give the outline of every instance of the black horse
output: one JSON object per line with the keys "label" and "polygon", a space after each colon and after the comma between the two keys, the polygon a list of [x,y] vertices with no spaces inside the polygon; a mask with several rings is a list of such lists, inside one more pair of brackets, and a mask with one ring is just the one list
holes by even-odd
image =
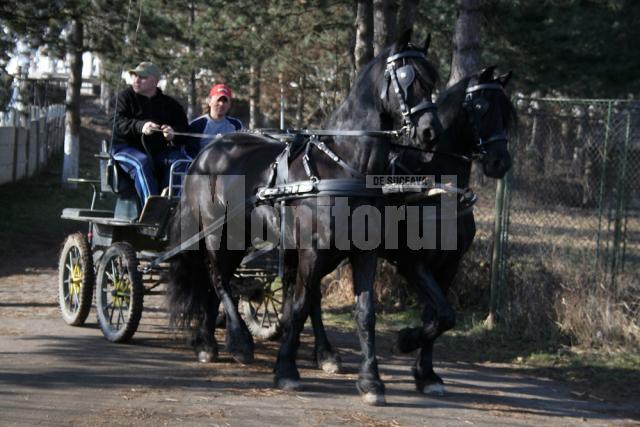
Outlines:
{"label": "black horse", "polygon": [[[504,89],[511,74],[494,77],[494,67],[490,67],[477,74],[467,77],[443,93],[437,101],[438,109],[445,131],[430,151],[399,147],[391,157],[390,173],[397,177],[408,176],[434,176],[434,188],[454,194],[453,203],[447,202],[448,209],[443,208],[444,203],[440,197],[426,197],[419,193],[402,193],[390,197],[385,204],[405,209],[405,219],[410,206],[419,213],[413,227],[408,226],[408,219],[392,224],[387,214],[386,241],[380,255],[393,263],[410,284],[414,284],[423,303],[422,326],[401,331],[398,340],[398,349],[404,352],[420,349],[413,371],[417,389],[426,394],[444,394],[444,387],[441,378],[433,372],[432,359],[434,340],[455,325],[455,312],[447,301],[446,294],[456,274],[460,261],[471,245],[476,231],[472,207],[471,193],[465,192],[469,185],[472,159],[480,160],[485,176],[502,179],[512,164],[507,147],[507,137],[516,121],[516,111]],[[311,315],[316,340],[315,355],[318,365],[328,372],[340,371],[340,358],[328,340],[322,324],[320,306],[314,304]],[[410,237],[423,236],[430,232],[418,225],[424,221],[433,225],[427,229],[434,231],[431,242],[425,241],[431,249],[416,249],[416,243],[408,241]],[[433,219],[425,218],[436,213]]]}
{"label": "black horse", "polygon": [[[296,366],[296,355],[300,334],[313,300],[320,298],[320,279],[334,269],[342,259],[348,258],[353,266],[353,281],[357,297],[356,320],[363,357],[357,387],[367,403],[384,404],[384,386],[379,376],[375,352],[375,315],[372,290],[377,258],[376,250],[351,244],[345,237],[351,236],[355,226],[349,219],[359,209],[380,208],[382,198],[378,189],[367,188],[365,175],[385,173],[391,139],[365,132],[358,136],[335,135],[333,139],[310,138],[287,146],[259,136],[244,134],[226,135],[209,146],[195,159],[186,178],[179,209],[172,219],[170,238],[175,246],[197,232],[204,238],[172,259],[168,298],[173,323],[193,330],[192,343],[201,362],[214,359],[217,349],[213,334],[219,301],[223,303],[226,314],[226,346],[238,361],[247,362],[253,358],[253,341],[232,300],[229,283],[253,238],[246,228],[257,222],[259,229],[276,236],[283,230],[280,242],[294,242],[287,249],[287,266],[297,265],[295,284],[291,290],[292,303],[287,306],[282,341],[274,370],[276,386],[287,389],[299,388],[299,373]],[[428,146],[440,133],[441,127],[430,99],[438,74],[425,57],[429,40],[421,50],[409,44],[411,34],[409,30],[392,46],[384,51],[361,71],[348,96],[325,124],[328,129],[384,131],[405,128],[419,145]],[[280,227],[275,202],[285,215],[291,215],[293,227]],[[381,231],[372,219],[364,230],[365,235],[380,235]],[[301,230],[313,230],[310,242],[300,242]],[[334,214],[338,209],[347,221],[343,224]],[[328,206],[332,214],[325,215]],[[289,280],[293,282],[289,268]]]}

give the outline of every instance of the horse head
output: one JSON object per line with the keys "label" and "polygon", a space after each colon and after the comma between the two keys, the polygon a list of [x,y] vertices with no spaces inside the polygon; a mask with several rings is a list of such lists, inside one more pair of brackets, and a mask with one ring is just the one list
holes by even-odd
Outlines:
{"label": "horse head", "polygon": [[386,57],[383,82],[380,95],[382,113],[392,120],[394,128],[402,128],[409,132],[410,137],[422,146],[427,146],[439,136],[442,131],[442,126],[436,113],[436,107],[432,100],[432,91],[438,79],[438,73],[426,57],[430,42],[430,34],[427,38],[422,49],[410,44],[411,30],[406,30],[390,48]]}
{"label": "horse head", "polygon": [[470,148],[481,162],[484,174],[493,178],[502,178],[511,167],[511,157],[507,147],[509,130],[516,122],[516,113],[514,107],[504,89],[511,76],[511,72],[494,78],[495,66],[491,66],[470,78],[467,84],[463,104],[463,108],[473,136],[472,140],[474,146]]}

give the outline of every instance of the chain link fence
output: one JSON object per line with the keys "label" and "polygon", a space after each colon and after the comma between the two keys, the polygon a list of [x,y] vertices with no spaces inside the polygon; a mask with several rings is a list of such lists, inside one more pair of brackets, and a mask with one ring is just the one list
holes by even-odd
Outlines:
{"label": "chain link fence", "polygon": [[[504,229],[495,241],[501,250],[494,259],[495,278],[498,282],[492,291],[497,293],[499,315],[537,335],[559,330],[582,343],[640,343],[639,313],[640,287],[640,103],[614,100],[566,100],[517,98],[519,115],[518,138],[510,145],[514,167],[505,181],[504,191],[497,195],[503,199],[502,210]],[[482,220],[486,216],[480,209],[480,227],[486,227]],[[480,249],[484,247],[480,233]]]}

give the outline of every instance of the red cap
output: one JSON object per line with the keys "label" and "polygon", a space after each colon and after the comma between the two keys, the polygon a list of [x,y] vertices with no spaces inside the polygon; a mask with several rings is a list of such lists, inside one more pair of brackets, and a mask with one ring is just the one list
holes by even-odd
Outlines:
{"label": "red cap", "polygon": [[209,94],[210,97],[219,97],[223,96],[227,98],[229,100],[231,100],[232,96],[232,92],[230,88],[227,86],[223,84],[216,84],[212,86],[212,87]]}

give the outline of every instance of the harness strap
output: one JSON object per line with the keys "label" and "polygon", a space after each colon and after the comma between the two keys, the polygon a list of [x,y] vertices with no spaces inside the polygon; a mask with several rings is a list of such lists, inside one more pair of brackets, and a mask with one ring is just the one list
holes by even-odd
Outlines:
{"label": "harness strap", "polygon": [[422,51],[416,50],[408,50],[393,55],[388,57],[386,60],[387,64],[393,63],[399,59],[403,58],[414,57],[425,59],[426,59],[426,55]]}
{"label": "harness strap", "polygon": [[285,230],[286,220],[286,209],[284,199],[280,203],[280,243],[278,246],[278,275],[284,284],[284,276],[285,268],[284,263],[285,253],[284,244],[286,236]]}
{"label": "harness strap", "polygon": [[486,139],[479,138],[478,148],[479,147],[484,147],[492,143],[493,142],[500,141],[504,141],[508,140],[507,135],[503,132],[496,134]]}
{"label": "harness strap", "polygon": [[376,198],[382,196],[381,188],[371,188],[367,187],[366,181],[357,179],[324,179],[316,181],[309,180],[305,181],[298,181],[272,187],[264,187],[259,189],[257,193],[257,198],[262,201],[266,201],[273,200],[279,203],[281,200],[298,199],[308,197],[335,196]]}
{"label": "harness strap", "polygon": [[351,166],[345,162],[337,155],[323,142],[318,139],[317,136],[312,136],[309,141],[310,144],[312,144],[336,163],[348,171],[354,176],[361,179],[365,179],[365,175]]}
{"label": "harness strap", "polygon": [[481,90],[489,89],[496,90],[504,90],[504,89],[502,85],[498,83],[484,83],[482,84],[478,84],[471,86],[466,89],[467,94],[475,92]]}
{"label": "harness strap", "polygon": [[253,205],[257,202],[258,198],[257,196],[253,196],[246,199],[244,204],[241,204],[232,209],[224,216],[217,219],[199,232],[180,244],[169,250],[164,252],[159,255],[142,269],[142,272],[146,274],[155,269],[163,262],[174,256],[198,242],[208,235],[214,232],[226,223],[226,218],[240,214],[242,210],[246,209],[246,205],[249,204]]}
{"label": "harness strap", "polygon": [[[311,162],[309,155],[311,144],[307,143],[306,145],[305,143],[305,152],[302,158],[303,166],[307,175],[308,178],[313,181],[318,179],[314,174],[312,169]],[[315,138],[317,137],[313,137],[311,138]]]}
{"label": "harness strap", "polygon": [[275,162],[276,178],[276,183],[283,184],[287,182],[289,173],[288,172],[289,169],[288,160],[291,145],[289,143],[284,150],[278,155]]}
{"label": "harness strap", "polygon": [[436,109],[436,105],[432,102],[425,99],[417,105],[411,108],[409,112],[410,115],[412,115],[419,111],[426,110],[434,110]]}

